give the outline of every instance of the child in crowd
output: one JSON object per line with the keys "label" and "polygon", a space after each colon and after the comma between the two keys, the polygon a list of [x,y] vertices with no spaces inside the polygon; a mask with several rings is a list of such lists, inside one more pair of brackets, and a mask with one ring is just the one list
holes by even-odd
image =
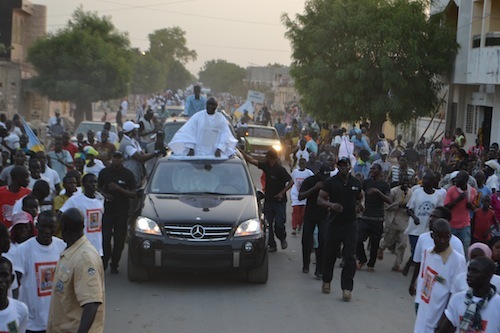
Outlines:
{"label": "child in crowd", "polygon": [[482,198],[482,207],[475,210],[471,224],[472,230],[472,238],[473,242],[488,242],[491,238],[491,231],[492,227],[496,226],[498,222],[493,211],[490,207],[491,203],[491,197],[487,195]]}
{"label": "child in crowd", "polygon": [[298,168],[294,169],[291,174],[294,184],[291,191],[292,209],[292,235],[295,236],[297,235],[297,230],[300,234],[302,226],[307,199],[301,200],[298,199],[298,195],[303,181],[307,178],[314,175],[312,171],[306,168],[306,160],[303,158],[299,158]]}
{"label": "child in crowd", "polygon": [[15,332],[24,333],[26,330],[29,315],[27,306],[23,303],[8,296],[11,285],[14,280],[13,269],[12,263],[6,257],[0,257],[0,332]]}

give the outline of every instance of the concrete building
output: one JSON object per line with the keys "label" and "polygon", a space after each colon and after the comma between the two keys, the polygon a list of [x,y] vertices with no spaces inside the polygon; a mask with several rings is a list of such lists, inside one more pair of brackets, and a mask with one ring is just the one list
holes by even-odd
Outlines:
{"label": "concrete building", "polygon": [[289,77],[289,67],[267,66],[263,67],[247,67],[247,75],[246,79],[248,82],[264,84],[272,85],[274,89],[277,83],[276,80],[277,76]]}
{"label": "concrete building", "polygon": [[285,106],[291,103],[300,101],[300,97],[294,85],[294,81],[289,72],[290,68],[288,67],[267,66],[265,67],[247,67],[247,76],[246,81],[253,83],[262,84],[270,86],[275,98],[267,102],[272,103],[272,109],[275,111],[282,112],[285,110]]}
{"label": "concrete building", "polygon": [[285,76],[281,74],[276,74],[274,83],[273,81],[274,93],[274,101],[273,106],[275,111],[284,111],[286,106],[292,103],[298,103],[300,99],[299,95],[295,87],[293,78],[289,76]]}
{"label": "concrete building", "polygon": [[27,120],[35,121],[45,119],[48,115],[48,100],[35,93],[28,81],[37,74],[27,59],[27,50],[34,41],[46,33],[46,24],[47,10],[46,6],[34,4],[26,0],[10,0],[8,1],[0,1],[0,43],[8,47],[7,52],[0,54],[0,113],[5,113],[9,119],[16,113],[20,114]]}
{"label": "concrete building", "polygon": [[500,142],[500,0],[437,0],[432,2],[431,13],[444,11],[449,22],[456,26],[457,40],[460,46],[454,65],[454,70],[446,87],[448,91],[446,105],[446,129],[453,129],[460,127],[464,130],[467,140],[467,146],[473,145],[477,137],[486,146],[494,142]]}

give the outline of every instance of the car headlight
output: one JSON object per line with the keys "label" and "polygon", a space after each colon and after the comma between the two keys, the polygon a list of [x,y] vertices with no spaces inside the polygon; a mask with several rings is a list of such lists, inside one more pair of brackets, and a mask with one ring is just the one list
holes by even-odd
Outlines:
{"label": "car headlight", "polygon": [[135,226],[135,231],[147,234],[156,235],[161,235],[161,231],[157,223],[149,218],[143,217],[139,216],[141,217],[138,217]]}
{"label": "car headlight", "polygon": [[280,152],[282,148],[280,144],[275,144],[277,145],[273,145],[272,147],[275,151]]}
{"label": "car headlight", "polygon": [[247,236],[254,235],[260,235],[262,232],[261,224],[259,220],[257,219],[250,219],[240,224],[236,230],[234,236],[237,237]]}

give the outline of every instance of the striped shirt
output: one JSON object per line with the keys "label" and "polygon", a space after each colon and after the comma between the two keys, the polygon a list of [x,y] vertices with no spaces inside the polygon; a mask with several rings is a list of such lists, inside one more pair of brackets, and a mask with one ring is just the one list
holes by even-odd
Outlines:
{"label": "striped shirt", "polygon": [[405,173],[411,178],[409,179],[413,179],[415,172],[412,168],[408,168],[405,170],[400,170],[400,166],[398,165],[393,165],[391,169],[391,183],[398,183],[400,179],[400,174],[404,172]]}

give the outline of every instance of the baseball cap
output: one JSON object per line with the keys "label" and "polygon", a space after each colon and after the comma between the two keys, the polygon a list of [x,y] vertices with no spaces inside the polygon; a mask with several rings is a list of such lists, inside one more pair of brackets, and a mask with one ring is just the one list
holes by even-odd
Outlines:
{"label": "baseball cap", "polygon": [[99,155],[98,151],[91,146],[87,146],[83,148],[85,155],[91,155],[95,157]]}
{"label": "baseball cap", "polygon": [[319,169],[318,173],[320,174],[324,174],[324,175],[328,174],[328,176],[331,171],[331,168],[327,165],[322,165]]}
{"label": "baseball cap", "polygon": [[0,122],[0,128],[2,128],[6,129],[6,125],[2,122]]}
{"label": "baseball cap", "polygon": [[24,211],[20,211],[22,212],[15,213],[12,217],[12,224],[9,229],[10,230],[12,230],[14,227],[15,226],[19,224],[28,224],[32,222],[33,220],[32,216],[28,213]]}
{"label": "baseball cap", "polygon": [[500,169],[500,165],[497,160],[491,159],[493,160],[486,161],[485,164],[487,166],[494,170],[496,170]]}
{"label": "baseball cap", "polygon": [[389,153],[389,152],[388,148],[384,146],[385,147],[381,147],[380,150],[380,154],[383,155],[388,155]]}
{"label": "baseball cap", "polygon": [[337,165],[339,165],[341,163],[345,163],[349,165],[349,167],[351,163],[349,158],[344,156],[345,157],[342,157],[338,160]]}
{"label": "baseball cap", "polygon": [[138,129],[140,126],[131,121],[128,121],[124,123],[123,127],[123,131],[126,133],[133,131],[134,129]]}

